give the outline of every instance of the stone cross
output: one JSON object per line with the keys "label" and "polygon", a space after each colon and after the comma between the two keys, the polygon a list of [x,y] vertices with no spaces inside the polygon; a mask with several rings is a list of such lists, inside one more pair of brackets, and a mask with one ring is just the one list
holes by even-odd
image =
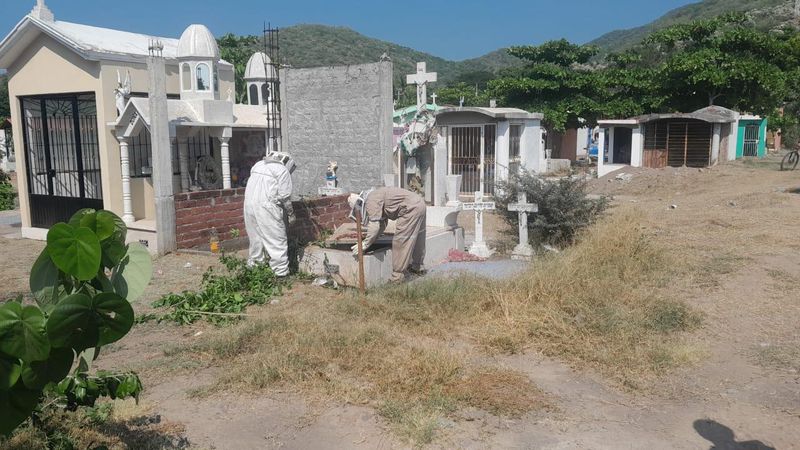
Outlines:
{"label": "stone cross", "polygon": [[483,237],[483,212],[489,210],[496,210],[495,202],[484,202],[482,192],[476,191],[474,195],[474,202],[467,202],[463,203],[463,210],[471,210],[475,212],[475,239],[469,250],[470,253],[479,257],[486,258],[491,257],[492,251],[488,247]]}
{"label": "stone cross", "polygon": [[514,212],[518,212],[519,218],[519,243],[512,252],[512,259],[525,260],[530,260],[533,255],[533,248],[530,246],[528,236],[528,214],[538,212],[538,204],[527,203],[527,197],[525,192],[519,192],[517,203],[509,204],[508,211]]}
{"label": "stone cross", "polygon": [[417,106],[419,112],[427,102],[427,83],[437,81],[437,73],[428,73],[426,70],[426,62],[417,62],[417,70],[416,74],[407,75],[407,84],[413,84],[417,85]]}
{"label": "stone cross", "polygon": [[436,105],[436,101],[437,95],[435,92],[431,95],[432,100],[432,104],[435,105]]}

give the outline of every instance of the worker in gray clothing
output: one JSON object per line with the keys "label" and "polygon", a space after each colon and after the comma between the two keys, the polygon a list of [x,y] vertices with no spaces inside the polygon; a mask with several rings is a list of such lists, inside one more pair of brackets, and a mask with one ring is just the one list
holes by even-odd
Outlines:
{"label": "worker in gray clothing", "polygon": [[[405,280],[405,273],[408,269],[413,273],[422,273],[425,254],[426,232],[426,205],[422,197],[417,194],[401,188],[393,187],[382,187],[356,194],[351,194],[348,200],[354,216],[356,211],[360,212],[366,232],[362,245],[364,251],[370,248],[384,231],[388,220],[396,220],[396,228],[392,243],[392,261],[393,273],[390,282],[399,282]],[[353,255],[358,256],[358,248],[357,243],[353,248]]]}

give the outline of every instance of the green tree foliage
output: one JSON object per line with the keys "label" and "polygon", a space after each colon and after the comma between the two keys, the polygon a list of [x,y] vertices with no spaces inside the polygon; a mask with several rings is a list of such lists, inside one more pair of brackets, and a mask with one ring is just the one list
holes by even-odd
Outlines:
{"label": "green tree foliage", "polygon": [[598,52],[596,48],[571,44],[565,40],[547,42],[540,46],[512,47],[508,52],[528,63],[522,68],[505,70],[503,76],[488,83],[490,95],[496,97],[503,105],[514,106],[544,114],[546,126],[556,130],[579,126],[581,118],[593,122],[601,113],[602,84],[597,72],[586,63]]}
{"label": "green tree foliage", "polygon": [[137,397],[142,385],[134,374],[115,375],[108,373],[88,374],[90,364],[98,354],[101,347],[117,341],[126,335],[134,323],[134,313],[130,303],[142,294],[152,275],[152,264],[148,251],[138,243],[124,244],[127,230],[121,219],[111,212],[86,209],[75,214],[68,223],[55,224],[47,234],[47,245],[35,262],[30,272],[30,287],[36,304],[23,304],[22,298],[0,304],[0,412],[0,434],[9,434],[35,411],[45,396],[53,397],[55,401],[49,403],[71,408],[83,405],[92,405],[100,395],[114,398]]}
{"label": "green tree foliage", "polygon": [[11,116],[10,107],[8,85],[8,76],[4,74],[0,76],[0,119],[7,118]]}
{"label": "green tree foliage", "polygon": [[486,90],[478,88],[473,84],[469,84],[462,82],[443,88],[437,90],[437,104],[442,105],[459,105],[462,98],[464,99],[463,106],[488,106],[489,102],[489,96]]}
{"label": "green tree foliage", "polygon": [[229,33],[224,35],[217,40],[220,51],[221,58],[234,65],[236,88],[236,100],[241,103],[245,103],[247,98],[247,87],[243,78],[247,63],[250,58],[254,53],[259,51],[263,52],[262,39],[256,36],[239,36]]}
{"label": "green tree foliage", "polygon": [[798,62],[791,39],[786,39],[785,33],[771,33],[758,31],[741,14],[729,14],[718,18],[677,25],[654,33],[646,39],[640,52],[657,56],[660,60],[654,73],[668,109],[690,111],[709,105],[719,105],[738,110],[767,115],[773,113],[788,95],[789,79]]}

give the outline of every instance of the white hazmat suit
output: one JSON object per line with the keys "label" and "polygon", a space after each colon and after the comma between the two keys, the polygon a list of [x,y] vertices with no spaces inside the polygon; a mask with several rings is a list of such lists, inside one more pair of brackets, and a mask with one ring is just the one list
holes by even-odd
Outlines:
{"label": "white hazmat suit", "polygon": [[245,225],[250,242],[248,264],[263,263],[268,254],[270,267],[277,276],[287,276],[289,271],[288,244],[283,204],[290,198],[292,191],[292,184],[290,170],[281,163],[267,158],[256,163],[252,168],[245,191],[244,208]]}

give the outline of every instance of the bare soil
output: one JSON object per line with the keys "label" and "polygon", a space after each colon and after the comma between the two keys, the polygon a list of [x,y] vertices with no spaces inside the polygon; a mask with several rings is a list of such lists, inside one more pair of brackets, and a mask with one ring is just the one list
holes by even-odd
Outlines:
{"label": "bare soil", "polygon": [[[763,162],[739,162],[710,169],[628,170],[634,177],[628,182],[615,179],[618,172],[589,184],[591,193],[613,196],[612,215],[631,208],[642,212],[644,226],[690,266],[702,268],[674,284],[671,291],[704,314],[704,326],[692,334],[692,344],[703,357],[694,364],[629,391],[590,371],[533,353],[493,357],[475,354],[483,363],[521,371],[546,393],[554,407],[515,419],[499,418],[478,410],[463,411],[442,423],[433,447],[450,448],[649,448],[653,449],[742,448],[800,448],[800,427],[800,242],[797,238],[800,198],[800,172],[779,172],[774,159]],[[398,440],[374,409],[359,404],[333,404],[303,397],[293,392],[277,392],[269,395],[241,392],[197,398],[196,393],[227,368],[193,369],[202,363],[164,356],[174,346],[189,343],[211,330],[206,324],[183,327],[166,324],[148,323],[135,326],[130,335],[101,354],[99,366],[139,370],[146,388],[139,408],[142,415],[158,414],[163,420],[183,424],[185,438],[192,448],[244,449],[258,448],[403,448],[408,445]],[[210,255],[176,254],[155,261],[155,276],[144,298],[136,305],[137,313],[150,311],[149,303],[164,293],[198,288],[203,271],[217,262]],[[40,242],[0,238],[0,298],[27,292],[28,269],[44,245]],[[338,294],[298,282],[280,301],[283,308]]]}

